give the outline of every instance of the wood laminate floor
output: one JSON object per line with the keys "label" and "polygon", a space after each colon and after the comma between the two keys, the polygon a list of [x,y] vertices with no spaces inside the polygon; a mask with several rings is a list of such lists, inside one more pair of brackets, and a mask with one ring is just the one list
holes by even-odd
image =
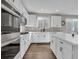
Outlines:
{"label": "wood laminate floor", "polygon": [[56,59],[55,55],[54,55],[49,46],[49,44],[32,44],[28,50],[23,58],[24,59]]}

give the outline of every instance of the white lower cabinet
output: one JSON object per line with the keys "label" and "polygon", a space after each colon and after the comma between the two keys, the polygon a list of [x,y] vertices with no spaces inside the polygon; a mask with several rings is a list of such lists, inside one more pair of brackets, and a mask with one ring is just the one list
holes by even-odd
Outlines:
{"label": "white lower cabinet", "polygon": [[62,55],[62,48],[63,50],[62,46],[56,38],[56,55],[57,59],[63,59],[62,57],[63,53]]}
{"label": "white lower cabinet", "polygon": [[63,42],[63,46],[62,53],[63,53],[62,57],[65,59],[73,59],[72,56],[72,51],[73,53],[72,48],[72,44],[66,43],[68,42]]}
{"label": "white lower cabinet", "polygon": [[57,58],[58,59],[78,59],[78,46],[75,46],[68,42],[58,38],[54,38],[51,40],[50,47]]}
{"label": "white lower cabinet", "polygon": [[50,46],[50,47],[54,54],[56,55],[56,38],[54,36],[52,41],[51,39]]}
{"label": "white lower cabinet", "polygon": [[39,32],[33,32],[32,35],[32,43],[49,43],[50,40],[48,38],[48,33],[43,32],[45,33]]}
{"label": "white lower cabinet", "polygon": [[24,46],[24,39],[23,36],[20,40],[20,47],[21,57],[21,59],[24,54],[24,48],[23,50]]}
{"label": "white lower cabinet", "polygon": [[78,59],[78,45],[74,46],[73,47],[73,57],[72,55],[73,59]]}
{"label": "white lower cabinet", "polygon": [[30,43],[29,34],[26,34],[22,36],[20,40],[20,46],[21,58],[22,59],[29,46],[31,42]]}
{"label": "white lower cabinet", "polygon": [[72,56],[72,51],[73,53],[72,48],[72,44],[68,43],[69,42],[64,41],[61,39],[57,39],[57,42],[56,46],[57,44],[56,49],[57,47],[56,51],[57,50],[56,52],[57,56],[56,54],[57,58],[58,59],[73,59]]}

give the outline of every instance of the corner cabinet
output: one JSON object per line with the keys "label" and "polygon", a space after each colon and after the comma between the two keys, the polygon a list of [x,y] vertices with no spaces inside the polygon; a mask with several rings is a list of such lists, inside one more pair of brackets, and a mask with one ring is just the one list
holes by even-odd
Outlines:
{"label": "corner cabinet", "polygon": [[52,40],[50,46],[53,52],[57,58],[58,59],[78,59],[78,46],[77,45],[73,45],[70,43],[57,37],[54,37],[56,38]]}
{"label": "corner cabinet", "polygon": [[57,42],[56,47],[56,53],[57,59],[72,59],[72,45],[66,42],[59,39],[57,39],[56,44]]}
{"label": "corner cabinet", "polygon": [[63,17],[59,16],[51,16],[51,27],[61,27],[61,18]]}

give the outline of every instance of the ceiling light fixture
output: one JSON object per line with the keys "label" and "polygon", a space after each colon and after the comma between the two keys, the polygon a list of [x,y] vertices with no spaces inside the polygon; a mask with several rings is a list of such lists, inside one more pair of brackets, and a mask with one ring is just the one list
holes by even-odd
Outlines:
{"label": "ceiling light fixture", "polygon": [[59,12],[59,10],[56,10],[56,12]]}

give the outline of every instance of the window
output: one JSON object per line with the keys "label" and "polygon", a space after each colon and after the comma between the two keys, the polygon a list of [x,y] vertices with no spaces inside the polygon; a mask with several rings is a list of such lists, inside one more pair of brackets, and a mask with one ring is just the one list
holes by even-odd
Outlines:
{"label": "window", "polygon": [[78,33],[78,19],[66,19],[66,32],[73,33]]}

